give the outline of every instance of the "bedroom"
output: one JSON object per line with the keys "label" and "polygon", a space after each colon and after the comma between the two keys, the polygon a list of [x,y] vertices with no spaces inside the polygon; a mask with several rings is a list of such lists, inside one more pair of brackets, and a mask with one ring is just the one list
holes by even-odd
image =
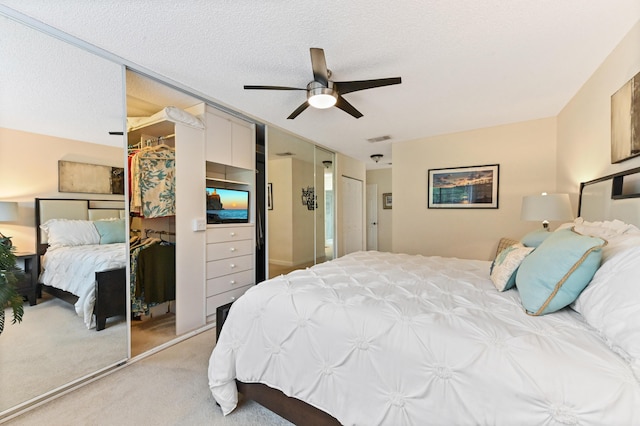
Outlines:
{"label": "bedroom", "polygon": [[[517,236],[537,226],[532,223],[524,223],[519,220],[519,198],[525,193],[532,193],[547,189],[570,192],[576,203],[576,185],[578,181],[639,165],[636,158],[619,165],[610,165],[608,161],[608,131],[607,98],[639,68],[637,54],[633,47],[637,37],[637,25],[593,78],[564,110],[551,118],[423,139],[394,147],[393,189],[396,202],[393,211],[393,251],[419,252],[412,244],[417,233],[430,243],[425,253],[450,250],[451,245],[463,257],[470,253],[487,259],[496,243],[496,237],[503,235]],[[500,225],[494,225],[486,211],[473,216],[492,224],[459,230],[469,213],[458,212],[446,214],[425,210],[424,192],[426,169],[434,167],[453,167],[471,164],[494,163],[501,163],[501,189],[500,208],[496,213]],[[528,153],[528,161],[517,161],[521,157],[511,150],[514,143],[522,141],[524,131],[536,145],[536,149]],[[451,148],[450,154],[439,150],[434,156],[432,141],[441,141]],[[480,153],[472,149],[479,141],[496,144]],[[588,99],[597,99],[598,110],[594,111],[586,107]],[[446,225],[437,229],[427,226],[427,221],[441,221]],[[408,224],[425,223],[423,229],[407,229]],[[429,158],[430,163],[422,162],[420,158]],[[530,184],[526,191],[518,188]],[[520,172],[524,166],[528,167],[526,172]],[[461,157],[463,151],[470,157]],[[589,127],[579,124],[589,122]],[[456,145],[465,147],[457,150]],[[416,212],[424,213],[416,217]],[[447,229],[457,231],[447,233]],[[408,157],[402,160],[397,156]]]}

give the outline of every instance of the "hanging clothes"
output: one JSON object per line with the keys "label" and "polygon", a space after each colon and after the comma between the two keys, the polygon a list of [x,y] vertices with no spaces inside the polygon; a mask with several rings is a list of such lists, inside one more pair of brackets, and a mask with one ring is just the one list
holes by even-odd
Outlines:
{"label": "hanging clothes", "polygon": [[146,303],[143,297],[136,296],[138,284],[137,281],[138,257],[140,252],[149,246],[160,243],[162,241],[157,238],[143,238],[137,237],[130,240],[130,284],[131,306],[131,313],[132,317],[139,317],[144,315],[148,316],[150,312],[149,308],[154,305]]}
{"label": "hanging clothes", "polygon": [[130,211],[146,218],[153,218],[171,216],[175,215],[175,149],[164,144],[143,148],[133,155],[131,161],[131,200]]}
{"label": "hanging clothes", "polygon": [[175,300],[176,277],[175,268],[175,245],[167,242],[162,242],[147,246],[138,253],[136,272],[136,297],[142,297],[146,303],[160,303],[168,301]]}

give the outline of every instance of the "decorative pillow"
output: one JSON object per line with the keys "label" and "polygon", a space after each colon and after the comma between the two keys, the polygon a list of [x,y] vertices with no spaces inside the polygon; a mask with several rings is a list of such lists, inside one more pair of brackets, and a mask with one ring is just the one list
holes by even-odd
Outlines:
{"label": "decorative pillow", "polygon": [[510,246],[518,244],[520,244],[521,243],[517,240],[512,239],[503,237],[499,241],[498,245],[494,259],[498,257],[498,256],[502,251]]}
{"label": "decorative pillow", "polygon": [[633,247],[629,248],[616,254],[598,269],[587,288],[582,292],[571,307],[582,315],[586,321],[606,338],[613,347],[622,349],[629,357],[636,376],[640,381],[640,294],[638,282],[640,275],[640,243]]}
{"label": "decorative pillow", "polygon": [[97,231],[92,221],[84,220],[56,219],[50,219],[39,227],[46,232],[49,246],[52,248],[67,246],[73,246],[93,244],[99,244],[100,240],[100,236]]}
{"label": "decorative pillow", "polygon": [[549,237],[552,233],[546,230],[537,230],[531,232],[527,234],[522,238],[520,242],[525,246],[530,247],[538,247],[545,239]]}
{"label": "decorative pillow", "polygon": [[100,244],[123,243],[126,241],[125,230],[125,226],[124,219],[117,219],[115,220],[102,220],[94,221],[94,224],[100,236]]}
{"label": "decorative pillow", "polygon": [[521,263],[516,276],[516,284],[518,288],[523,306],[530,315],[541,315],[557,311],[573,302],[587,285],[600,265],[602,252],[602,247],[607,243],[603,239],[579,234],[570,229],[565,229],[553,232],[529,255]]}
{"label": "decorative pillow", "polygon": [[532,247],[526,247],[519,243],[517,243],[508,247],[501,251],[492,264],[491,273],[490,277],[495,287],[500,291],[504,291],[512,288],[515,284],[516,272],[520,264],[525,257],[535,249]]}

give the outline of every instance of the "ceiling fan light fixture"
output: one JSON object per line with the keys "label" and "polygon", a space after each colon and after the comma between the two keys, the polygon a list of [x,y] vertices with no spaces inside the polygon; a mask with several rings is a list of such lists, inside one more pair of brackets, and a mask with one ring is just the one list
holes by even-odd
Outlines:
{"label": "ceiling fan light fixture", "polygon": [[337,101],[337,95],[330,81],[329,83],[329,87],[324,87],[320,82],[313,81],[308,86],[307,98],[309,105],[315,108],[322,109],[326,109],[335,105]]}

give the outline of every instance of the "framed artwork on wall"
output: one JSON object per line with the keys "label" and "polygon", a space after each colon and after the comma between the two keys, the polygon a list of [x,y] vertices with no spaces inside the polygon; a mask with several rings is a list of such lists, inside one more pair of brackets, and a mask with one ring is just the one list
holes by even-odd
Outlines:
{"label": "framed artwork on wall", "polygon": [[640,155],[640,73],[638,73],[617,91],[611,97],[611,163],[618,163],[623,161]]}
{"label": "framed artwork on wall", "polygon": [[473,166],[453,168],[428,169],[428,208],[498,208],[499,168],[498,164],[493,165]]}
{"label": "framed artwork on wall", "polygon": [[383,193],[382,196],[383,205],[383,209],[392,209],[392,193]]}

